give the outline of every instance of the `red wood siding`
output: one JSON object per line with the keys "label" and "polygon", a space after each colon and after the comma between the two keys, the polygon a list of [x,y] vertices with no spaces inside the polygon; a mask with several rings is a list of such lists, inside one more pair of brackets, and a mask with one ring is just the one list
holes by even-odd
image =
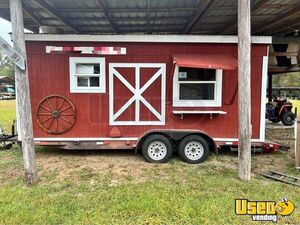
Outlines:
{"label": "red wood siding", "polygon": [[[215,138],[233,138],[237,137],[237,122],[238,118],[237,109],[237,95],[234,93],[237,85],[237,70],[233,71],[223,71],[222,102],[222,107],[198,108],[208,110],[221,110],[227,112],[227,115],[214,115],[211,120],[208,115],[185,115],[182,119],[172,113],[173,110],[186,109],[178,107],[172,108],[172,76],[173,54],[227,54],[237,59],[237,44],[216,44],[154,43],[104,43],[47,42],[26,42],[30,84],[32,111],[33,109],[34,133],[34,137],[107,137],[113,126],[109,126],[109,63],[166,63],[166,126],[117,126],[124,137],[138,137],[143,133],[151,129],[197,129],[205,131],[211,136]],[[39,102],[44,96],[58,94],[68,97],[74,104],[77,111],[77,118],[74,127],[66,133],[59,135],[52,135],[48,134],[41,129],[35,121],[36,117],[35,113]],[[85,94],[70,93],[69,68],[69,57],[86,57],[105,57],[106,63],[106,93],[101,94],[83,93]],[[259,138],[260,121],[262,57],[267,54],[267,45],[253,45],[252,52],[252,65],[251,82],[253,138]],[[45,54],[45,48],[46,45],[65,46],[106,46],[127,47],[127,55],[111,55],[107,56],[91,55],[82,55],[78,53],[57,53]],[[115,101],[115,106],[122,104],[128,99],[130,94],[128,89],[122,87],[122,85],[115,82],[116,87],[123,97]],[[156,104],[157,100],[150,90],[145,93],[146,99]],[[141,118],[149,117],[143,105],[141,111]],[[144,75],[153,71],[145,69]],[[130,73],[130,69],[122,69],[129,71],[123,73]],[[146,82],[141,79],[141,84]]]}

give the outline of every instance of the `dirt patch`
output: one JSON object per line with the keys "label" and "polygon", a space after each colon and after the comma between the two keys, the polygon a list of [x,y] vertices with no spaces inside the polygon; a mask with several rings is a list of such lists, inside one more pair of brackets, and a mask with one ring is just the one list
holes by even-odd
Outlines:
{"label": "dirt patch", "polygon": [[296,169],[294,169],[295,160],[294,157],[295,138],[294,135],[294,128],[288,128],[284,127],[281,129],[278,127],[274,128],[266,128],[266,139],[270,140],[285,146],[289,147],[289,151],[285,152],[280,151],[276,152],[267,154],[256,154],[252,161],[252,168],[254,173],[259,174],[264,171],[271,170],[286,173],[297,173]]}
{"label": "dirt patch", "polygon": [[[172,177],[180,174],[180,178],[184,183],[185,173],[210,174],[229,170],[236,171],[238,166],[237,153],[222,152],[218,155],[211,154],[205,163],[197,165],[191,165],[181,162],[178,156],[174,156],[169,163],[163,164],[151,164],[146,162],[140,154],[134,154],[134,151],[123,150],[105,151],[80,151],[56,150],[45,148],[38,148],[36,153],[38,173],[42,183],[52,182],[57,183],[64,181],[78,183],[82,181],[91,183],[97,183],[96,181],[100,179],[112,186],[128,181],[135,183],[143,182],[149,180],[159,177],[159,179],[172,179]],[[278,152],[267,154],[261,154],[257,153],[252,155],[252,171],[254,177],[267,170],[273,170],[285,173],[297,175],[294,166],[294,129],[277,129],[267,128],[266,133],[267,140],[268,139],[290,147],[289,152]],[[22,163],[20,161],[17,166],[14,157],[7,155],[2,155],[3,162],[6,162],[0,175],[0,183],[5,183],[6,180],[13,180],[20,179],[23,175]]]}
{"label": "dirt patch", "polygon": [[[7,152],[1,152],[4,154],[1,154],[0,159],[0,171],[1,169],[0,176],[0,185],[3,185],[7,183],[16,181],[17,180],[23,175],[23,171],[21,166],[20,165],[20,161],[21,159],[14,157],[16,156],[4,155],[5,154],[9,153]],[[8,151],[10,150],[5,150]]]}
{"label": "dirt patch", "polygon": [[[132,151],[123,150],[105,151],[76,151],[58,150],[40,149],[37,153],[37,164],[41,179],[41,182],[48,182],[49,177],[55,181],[72,180],[76,182],[84,181],[91,182],[96,179],[106,179],[110,185],[117,185],[125,181],[135,182],[133,183],[143,182],[154,177],[160,177],[160,179],[169,179],[170,171],[174,170],[181,171],[189,171],[191,166],[187,164],[180,162],[178,158],[172,159],[170,163],[164,164],[151,164],[146,162],[140,154],[136,154]],[[267,139],[275,141],[279,143],[290,147],[289,152],[278,152],[267,154],[261,154],[257,153],[252,155],[252,170],[253,176],[258,175],[264,171],[269,170],[273,170],[282,172],[286,172],[290,170],[294,161],[294,136],[293,129],[277,129],[267,128],[266,133]],[[219,156],[211,155],[205,165],[208,167],[213,167],[214,171],[228,169],[236,170],[238,165],[237,160],[237,153],[221,153]],[[200,164],[197,168],[202,169]],[[180,169],[176,168],[180,165]]]}
{"label": "dirt patch", "polygon": [[23,177],[23,170],[20,169],[13,166],[9,166],[4,170],[1,171],[0,178],[0,185],[6,185],[4,184],[14,182],[17,181],[22,175]]}
{"label": "dirt patch", "polygon": [[1,156],[1,161],[6,162],[12,161],[13,159],[13,157],[6,155],[8,156]]}
{"label": "dirt patch", "polygon": [[141,182],[145,180],[147,176],[154,169],[161,172],[160,176],[163,176],[163,170],[171,166],[170,164],[152,164],[145,162],[141,155],[137,154],[137,155],[132,151],[121,150],[108,152],[109,151],[96,151],[92,152],[80,151],[57,151],[42,149],[37,154],[37,163],[41,178],[41,182],[46,181],[49,179],[50,174],[54,175],[54,180],[63,180],[72,178],[82,180],[87,180],[108,177],[112,185],[128,180],[132,182]]}

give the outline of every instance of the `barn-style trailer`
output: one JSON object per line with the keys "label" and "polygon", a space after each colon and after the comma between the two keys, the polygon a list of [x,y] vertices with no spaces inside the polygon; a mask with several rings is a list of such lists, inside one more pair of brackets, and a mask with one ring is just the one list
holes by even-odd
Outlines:
{"label": "barn-style trailer", "polygon": [[[209,152],[221,145],[232,145],[238,142],[237,69],[237,36],[162,35],[69,35],[47,34],[29,34],[25,35],[27,55],[35,143],[41,145],[53,145],[67,149],[139,149],[148,162],[165,162],[169,160],[173,151],[177,150],[184,161],[191,163],[198,163],[205,160]],[[251,79],[252,115],[252,141],[254,145],[265,143],[265,104],[268,56],[268,46],[271,42],[271,37],[252,37],[251,68]]]}

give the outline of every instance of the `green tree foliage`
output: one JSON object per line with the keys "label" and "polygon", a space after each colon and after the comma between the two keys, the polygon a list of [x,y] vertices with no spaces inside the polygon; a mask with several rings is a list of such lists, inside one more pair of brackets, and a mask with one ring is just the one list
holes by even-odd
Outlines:
{"label": "green tree foliage", "polygon": [[283,74],[273,75],[273,86],[278,87],[300,87],[300,72],[292,72],[294,73],[289,73]]}
{"label": "green tree foliage", "polygon": [[14,77],[14,67],[12,62],[0,52],[0,76],[3,76]]}

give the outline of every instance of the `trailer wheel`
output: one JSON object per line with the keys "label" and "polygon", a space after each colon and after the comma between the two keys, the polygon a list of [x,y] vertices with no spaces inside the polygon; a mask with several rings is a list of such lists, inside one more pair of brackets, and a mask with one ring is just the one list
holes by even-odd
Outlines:
{"label": "trailer wheel", "polygon": [[275,123],[279,123],[280,121],[280,119],[278,118],[274,119],[270,119],[271,122]]}
{"label": "trailer wheel", "polygon": [[295,114],[292,112],[290,111],[288,111],[284,113],[282,117],[282,123],[287,126],[292,126],[294,124],[295,120]]}
{"label": "trailer wheel", "polygon": [[146,161],[150,162],[151,163],[164,163],[168,162],[171,157],[173,152],[172,145],[170,141],[167,137],[157,134],[155,134],[150,136],[143,142],[142,147],[142,154]]}
{"label": "trailer wheel", "polygon": [[209,148],[208,144],[206,140],[200,136],[196,135],[189,135],[182,139],[179,144],[178,151],[179,155],[183,161],[184,161],[191,164],[196,164],[205,161],[208,156],[209,152]]}

